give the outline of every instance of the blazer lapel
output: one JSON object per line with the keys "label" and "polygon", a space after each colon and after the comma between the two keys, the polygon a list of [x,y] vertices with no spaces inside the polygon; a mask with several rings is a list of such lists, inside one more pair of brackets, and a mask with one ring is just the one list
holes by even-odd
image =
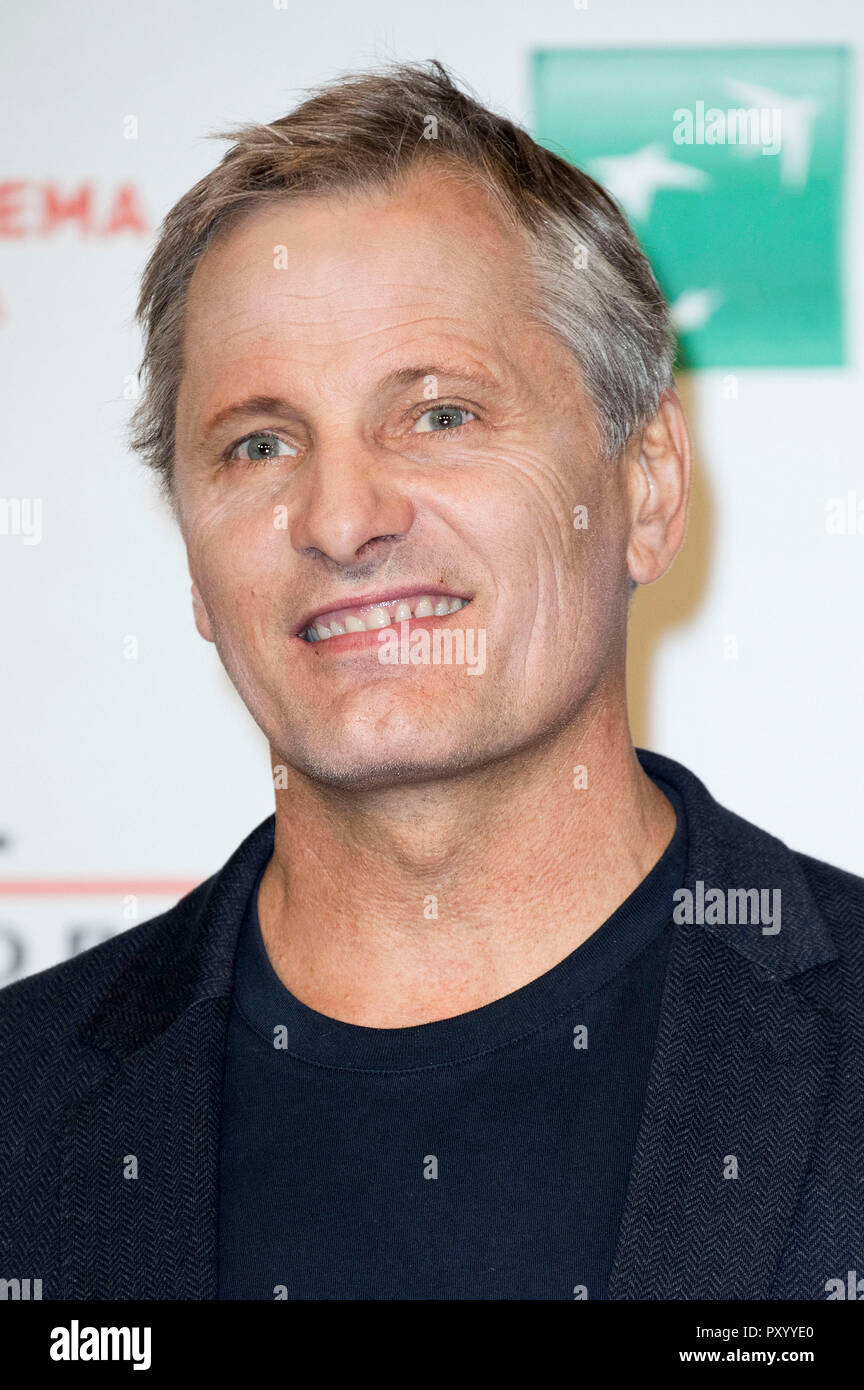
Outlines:
{"label": "blazer lapel", "polygon": [[760,1299],[768,1296],[803,1180],[833,1066],[839,1031],[836,1020],[807,1000],[806,972],[837,957],[795,858],[780,842],[717,806],[700,782],[677,765],[639,751],[645,767],[678,784],[687,808],[689,848],[686,884],[695,893],[698,879],[708,888],[780,888],[782,908],[781,930],[763,935],[760,925],[680,925],[673,932],[656,1045],[609,1293],[612,1299]]}
{"label": "blazer lapel", "polygon": [[272,816],[246,840],[222,871],[168,913],[140,927],[140,949],[113,984],[83,1031],[92,1073],[88,1089],[67,1109],[60,1223],[62,1296],[74,1299],[212,1299],[217,1296],[218,1200],[221,1095],[236,942],[243,913],[258,873],[273,849]]}
{"label": "blazer lapel", "polygon": [[673,941],[655,1055],[609,1294],[615,1299],[759,1299],[767,1296],[804,1175],[829,1079],[836,1043],[834,1025],[787,984],[766,980],[763,972],[698,927],[680,929]]}
{"label": "blazer lapel", "polygon": [[71,1109],[67,1117],[67,1199],[61,1236],[66,1297],[77,1299],[207,1299],[216,1297],[216,1243],[217,1239],[220,1088],[229,1003],[226,999],[204,999],[184,1012],[161,1036],[118,1065]]}

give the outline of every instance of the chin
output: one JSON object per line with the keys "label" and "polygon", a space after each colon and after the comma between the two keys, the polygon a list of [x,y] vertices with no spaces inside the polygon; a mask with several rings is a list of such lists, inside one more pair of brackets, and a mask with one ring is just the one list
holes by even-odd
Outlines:
{"label": "chin", "polygon": [[434,758],[392,754],[383,761],[380,754],[374,759],[323,758],[295,767],[321,784],[337,787],[353,788],[358,790],[393,787],[436,780],[464,769],[464,762],[457,758]]}
{"label": "chin", "polygon": [[346,739],[341,741],[341,747],[295,747],[280,760],[312,780],[323,785],[361,790],[378,788],[382,789],[437,780],[467,772],[489,760],[461,743],[431,747],[428,738],[415,739],[406,745],[401,739],[395,740],[388,746],[380,740],[374,748],[348,748]]}

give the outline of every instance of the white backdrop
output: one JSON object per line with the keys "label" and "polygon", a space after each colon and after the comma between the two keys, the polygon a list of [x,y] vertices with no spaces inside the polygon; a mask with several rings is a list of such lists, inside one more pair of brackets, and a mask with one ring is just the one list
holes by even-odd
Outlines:
{"label": "white backdrop", "polygon": [[[727,0],[722,6],[590,0],[586,9],[563,0],[439,0],[435,3],[274,0],[73,0],[66,5],[6,0],[2,19],[0,253],[0,376],[3,396],[1,497],[41,501],[41,540],[1,533],[3,745],[0,868],[0,983],[42,967],[164,907],[215,869],[273,805],[266,746],[192,622],[183,551],[149,476],[124,447],[128,387],[141,355],[132,317],[138,278],[158,223],[173,201],[216,162],[225,146],[204,136],[248,118],[271,120],[295,103],[304,87],[371,62],[439,57],[486,101],[531,126],[528,56],[533,49],[557,46],[830,42],[861,45],[864,10],[855,0]],[[847,270],[850,367],[840,370],[739,371],[738,399],[725,399],[720,372],[695,373],[680,382],[695,433],[699,472],[688,544],[669,577],[636,598],[630,644],[635,740],[688,763],[721,801],[801,849],[863,874],[861,697],[864,534],[830,535],[825,530],[825,502],[853,491],[862,502],[861,273],[851,253]],[[846,246],[860,245],[862,113],[856,98],[851,115]],[[51,202],[79,193],[90,209],[52,228]],[[114,227],[138,207],[143,225]]]}

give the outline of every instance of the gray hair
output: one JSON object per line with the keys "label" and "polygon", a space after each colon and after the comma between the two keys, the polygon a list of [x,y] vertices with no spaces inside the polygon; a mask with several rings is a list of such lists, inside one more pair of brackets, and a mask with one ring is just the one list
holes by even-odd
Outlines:
{"label": "gray hair", "polygon": [[671,386],[674,345],[668,310],[650,267],[625,217],[609,195],[587,173],[535,142],[523,128],[489,110],[456,85],[442,63],[432,60],[348,75],[317,88],[294,111],[268,124],[250,123],[215,137],[234,141],[218,166],[191,188],[167,213],[143,274],[137,313],[145,343],[140,370],[141,396],[130,423],[130,444],[160,476],[167,495],[173,495],[176,403],[183,369],[183,340],[187,291],[194,269],[213,239],[259,208],[303,196],[344,194],[393,185],[422,164],[435,163],[485,189],[509,225],[524,237],[540,292],[533,313],[571,350],[599,416],[604,451],[614,459],[634,433],[656,414],[662,393]]}

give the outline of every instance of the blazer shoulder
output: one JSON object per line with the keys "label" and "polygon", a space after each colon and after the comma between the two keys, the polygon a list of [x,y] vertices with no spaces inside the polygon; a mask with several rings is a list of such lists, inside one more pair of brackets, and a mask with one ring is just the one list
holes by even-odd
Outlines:
{"label": "blazer shoulder", "polygon": [[114,982],[136,957],[148,955],[173,936],[188,922],[195,919],[213,880],[209,879],[194,889],[169,910],[123,931],[75,956],[17,981],[0,989],[0,1037],[11,1048],[26,1046],[27,1034],[38,1034],[50,1027],[52,1035],[74,1033]]}
{"label": "blazer shoulder", "polygon": [[0,989],[0,1044],[12,1056],[38,1052],[45,1041],[64,1042],[71,1052],[79,1042],[122,1052],[140,1046],[196,998],[215,992],[229,992],[236,936],[256,875],[272,854],[275,817],[271,814],[245,838],[226,863],[166,912],[122,932],[71,959]]}

